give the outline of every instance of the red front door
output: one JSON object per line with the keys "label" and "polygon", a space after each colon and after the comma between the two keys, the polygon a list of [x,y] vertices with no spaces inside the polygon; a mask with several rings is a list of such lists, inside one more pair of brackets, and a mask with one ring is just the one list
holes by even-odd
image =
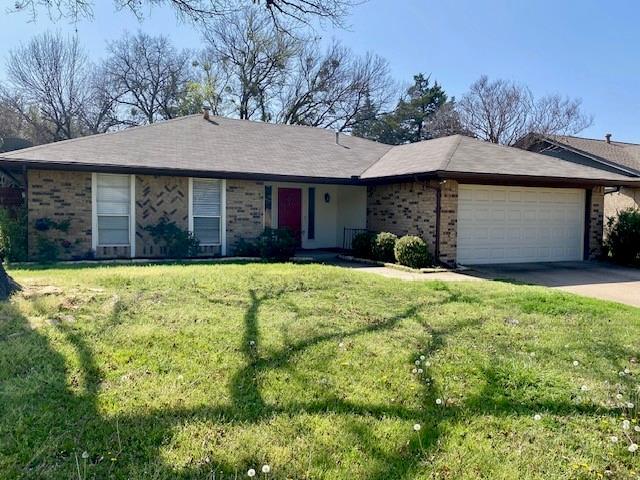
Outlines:
{"label": "red front door", "polygon": [[301,242],[301,228],[302,206],[302,191],[298,188],[278,188],[278,228],[285,228],[290,230],[294,236],[299,246]]}

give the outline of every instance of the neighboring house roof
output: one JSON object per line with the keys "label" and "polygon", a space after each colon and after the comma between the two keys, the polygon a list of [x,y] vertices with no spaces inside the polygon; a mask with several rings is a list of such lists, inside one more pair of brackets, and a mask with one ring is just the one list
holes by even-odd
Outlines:
{"label": "neighboring house roof", "polygon": [[566,148],[569,150],[593,159],[601,161],[609,165],[619,166],[628,171],[630,170],[640,175],[640,145],[631,143],[619,142],[612,140],[608,143],[606,140],[586,138],[564,135],[551,135],[531,134],[529,139],[523,142],[530,144],[537,140],[540,141],[546,141],[553,145]]}
{"label": "neighboring house roof", "polygon": [[312,127],[281,125],[217,117],[205,120],[199,114],[149,125],[29,148],[0,155],[0,161],[6,164],[21,163],[31,167],[80,169],[103,171],[128,171],[144,173],[168,173],[211,176],[300,179],[311,181],[356,182],[420,176],[459,178],[500,179],[504,177],[564,181],[580,181],[606,185],[636,183],[640,180],[563,160],[519,149],[497,145],[459,135],[394,147],[344,134],[339,135],[338,144],[334,131]]}

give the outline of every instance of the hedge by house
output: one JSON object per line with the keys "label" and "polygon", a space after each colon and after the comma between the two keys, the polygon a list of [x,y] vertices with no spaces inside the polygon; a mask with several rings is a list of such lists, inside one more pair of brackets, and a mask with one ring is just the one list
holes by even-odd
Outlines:
{"label": "hedge by house", "polygon": [[608,220],[605,245],[614,261],[627,264],[640,264],[640,210],[636,208],[631,208],[619,212],[618,216],[613,217]]}
{"label": "hedge by house", "polygon": [[421,268],[429,266],[431,264],[432,260],[426,244],[422,239],[416,236],[403,236],[395,243],[395,258],[399,264],[414,268]]}

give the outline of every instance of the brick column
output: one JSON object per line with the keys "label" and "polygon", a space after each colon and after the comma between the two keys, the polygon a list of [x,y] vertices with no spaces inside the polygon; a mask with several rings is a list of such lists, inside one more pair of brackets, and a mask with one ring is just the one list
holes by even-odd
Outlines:
{"label": "brick column", "polygon": [[445,264],[455,265],[457,261],[457,226],[458,204],[458,182],[454,180],[448,180],[441,185],[440,218],[440,253],[439,260]]}
{"label": "brick column", "polygon": [[587,203],[586,207],[588,210],[586,214],[588,219],[588,224],[585,233],[587,237],[585,243],[585,258],[592,260],[601,256],[602,252],[603,233],[604,223],[604,187],[595,187],[587,192]]}

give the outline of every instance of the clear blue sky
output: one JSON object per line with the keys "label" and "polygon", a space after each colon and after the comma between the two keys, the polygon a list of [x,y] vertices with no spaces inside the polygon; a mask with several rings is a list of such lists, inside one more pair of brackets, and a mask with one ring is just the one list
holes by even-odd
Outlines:
{"label": "clear blue sky", "polygon": [[[450,95],[460,96],[481,74],[518,81],[529,85],[535,94],[558,93],[582,98],[585,112],[594,115],[594,124],[581,135],[599,138],[611,131],[615,140],[640,142],[640,2],[629,0],[606,2],[591,0],[539,0],[532,2],[505,0],[460,0],[449,2],[429,0],[371,0],[353,9],[346,31],[329,27],[318,31],[325,39],[338,38],[358,53],[372,51],[388,59],[396,80],[408,82],[413,74],[419,72],[429,73],[442,84]],[[93,58],[104,55],[106,41],[116,39],[125,31],[142,30],[149,33],[165,33],[180,47],[199,48],[200,34],[189,26],[177,22],[170,10],[152,9],[141,24],[129,13],[115,11],[110,0],[96,0],[96,20],[72,25],[62,21],[53,24],[43,15],[34,23],[27,23],[26,15],[2,14],[0,21],[0,52],[4,61],[8,50],[36,33],[47,29],[72,33],[77,29],[80,41]]]}

